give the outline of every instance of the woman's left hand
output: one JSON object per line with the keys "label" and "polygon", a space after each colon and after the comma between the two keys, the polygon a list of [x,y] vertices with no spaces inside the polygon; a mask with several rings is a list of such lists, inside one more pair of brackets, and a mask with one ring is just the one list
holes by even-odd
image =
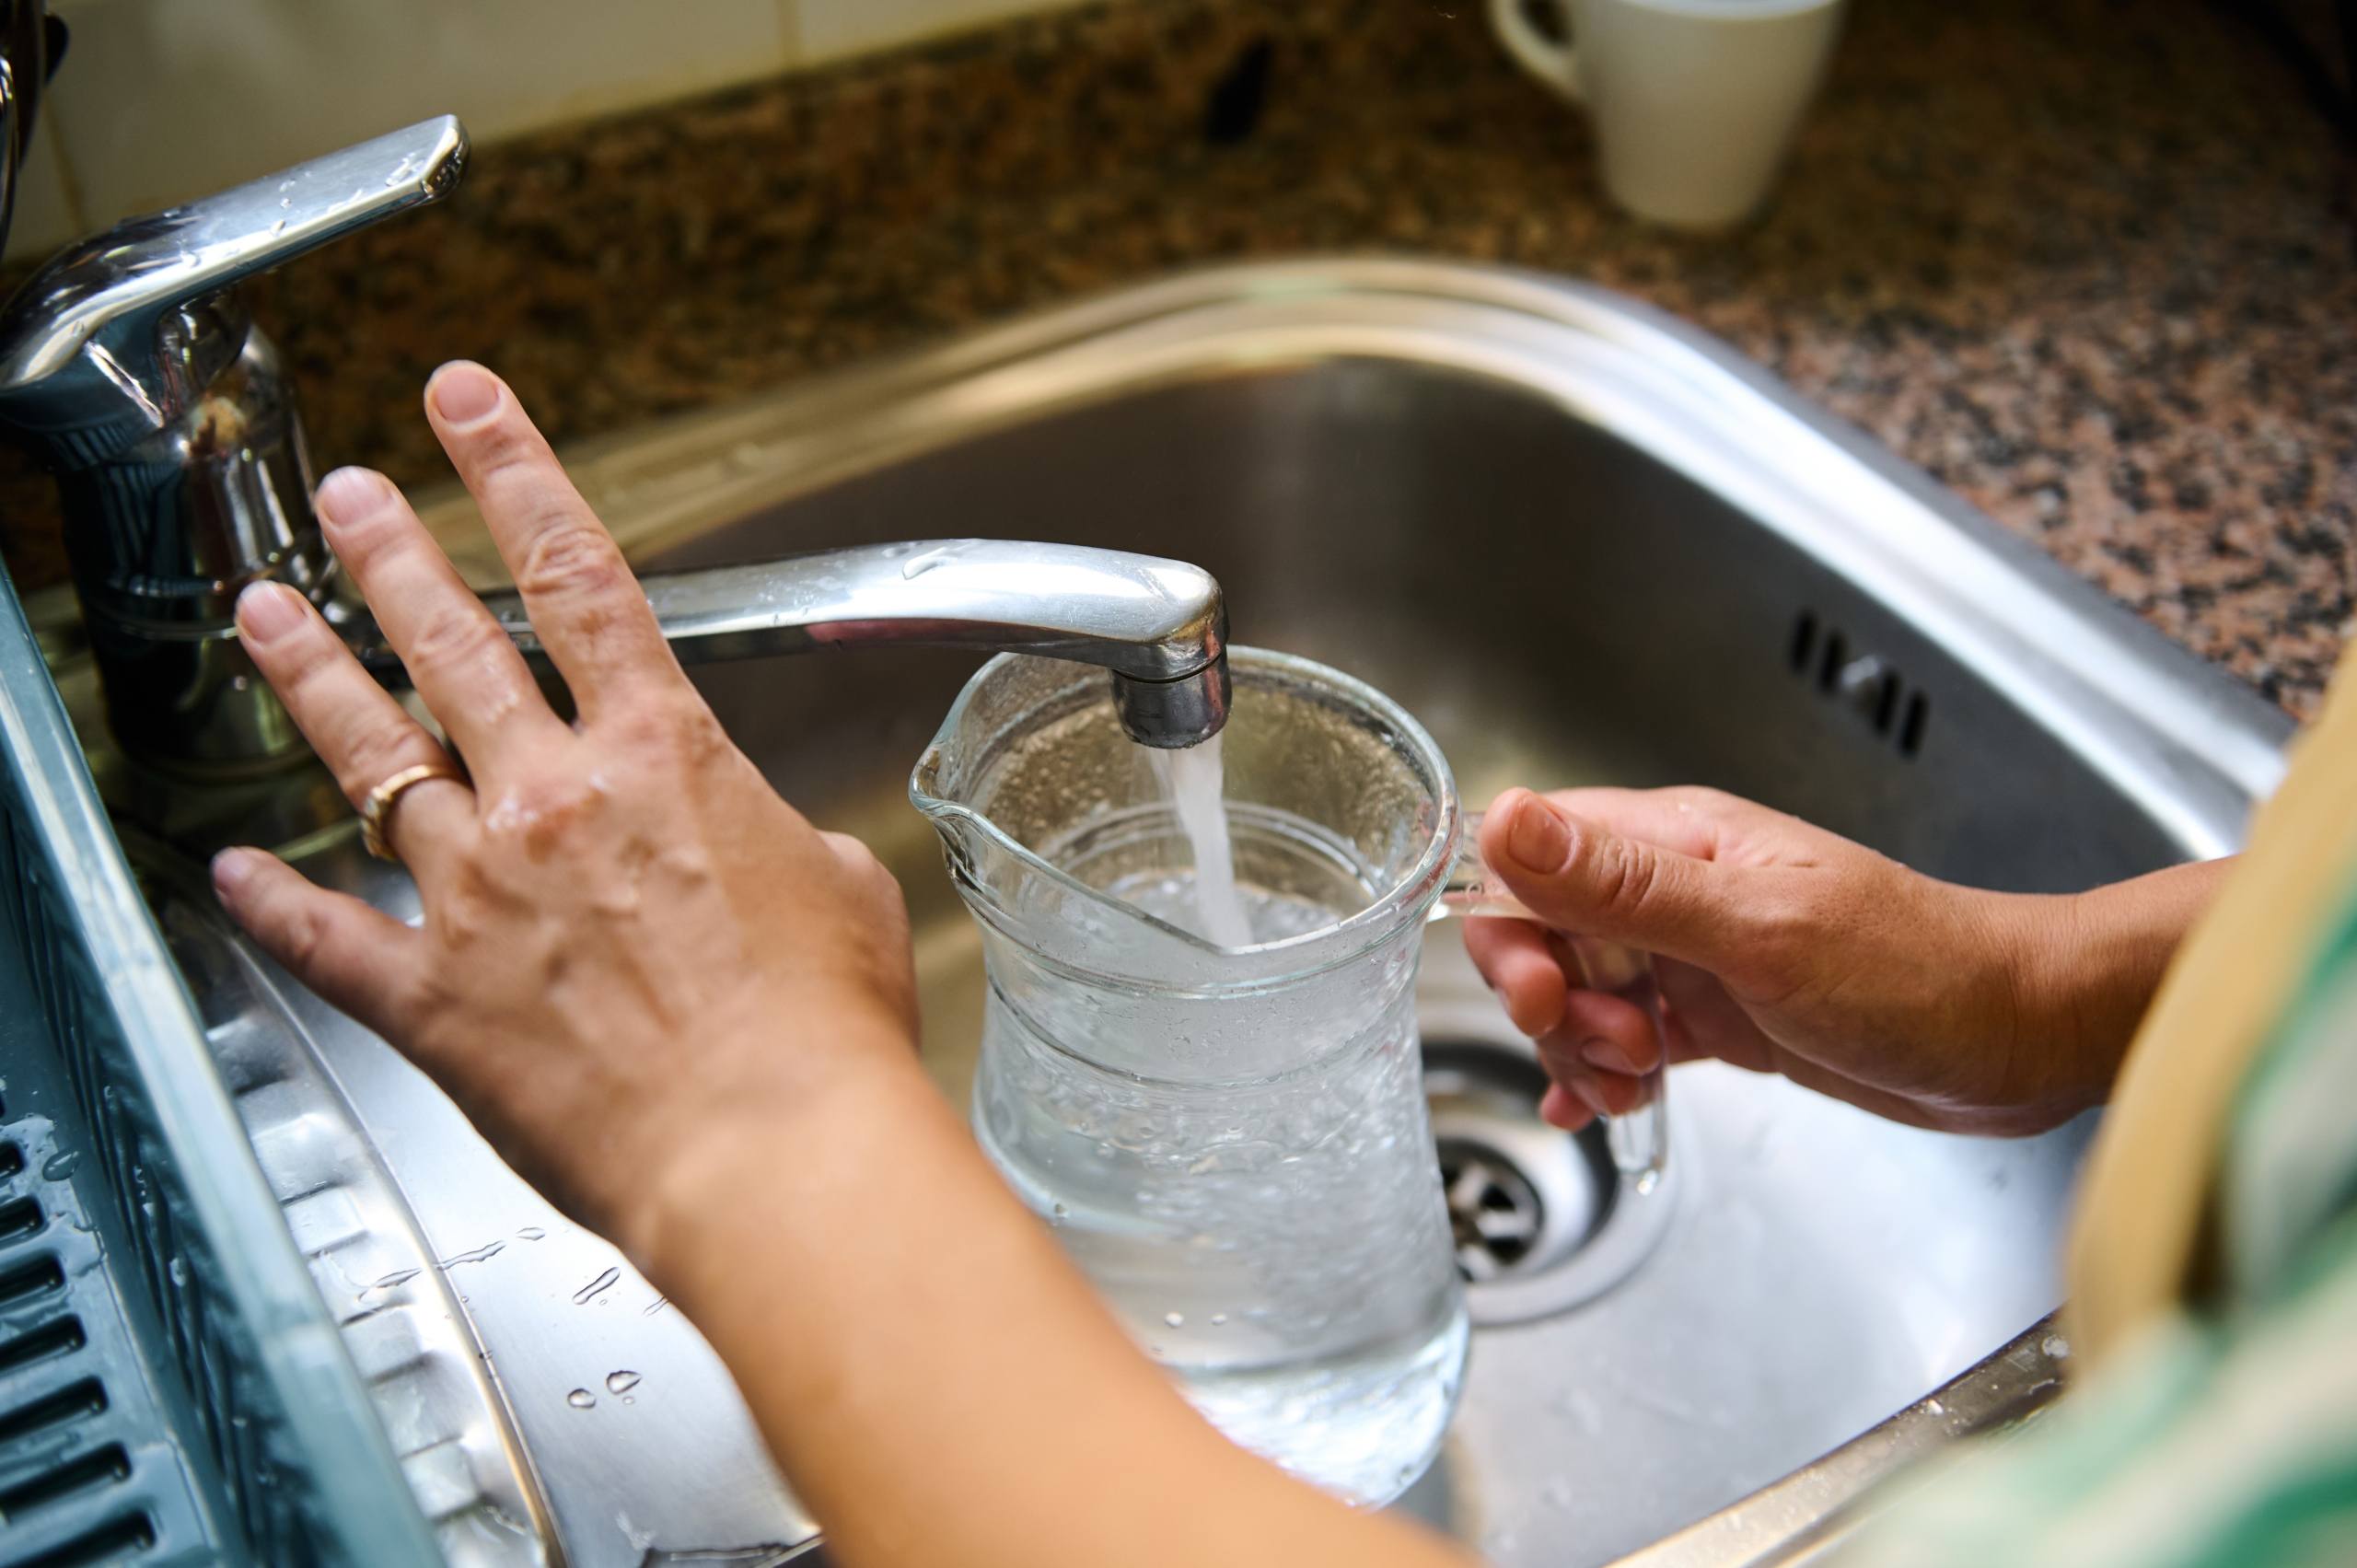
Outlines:
{"label": "woman's left hand", "polygon": [[[330,474],[316,502],[327,535],[472,776],[411,784],[391,810],[389,840],[418,882],[424,920],[412,929],[349,897],[318,889],[267,853],[233,849],[215,860],[215,882],[230,914],[299,979],[389,1040],[439,1082],[516,1165],[584,1221],[640,1254],[656,1243],[640,1205],[663,1150],[725,1136],[752,1117],[774,1130],[877,1064],[913,1075],[914,991],[907,922],[898,885],[857,841],[819,831],[769,786],[683,676],[624,560],[507,388],[482,366],[459,362],[439,372],[427,389],[431,424],[478,505],[580,715],[569,726],[547,703],[518,653],[386,478],[361,469]],[[355,806],[404,769],[451,763],[444,747],[372,679],[312,607],[291,587],[263,582],[239,598],[238,628],[251,656]]]}

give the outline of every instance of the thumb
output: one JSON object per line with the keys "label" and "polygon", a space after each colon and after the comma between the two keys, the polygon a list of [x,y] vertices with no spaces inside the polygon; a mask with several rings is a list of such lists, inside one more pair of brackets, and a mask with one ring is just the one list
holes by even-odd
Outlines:
{"label": "thumb", "polygon": [[1533,791],[1509,790],[1484,815],[1480,838],[1482,859],[1538,921],[1564,931],[1599,937],[1714,970],[1741,929],[1727,867],[1614,831],[1588,819],[1576,817]]}

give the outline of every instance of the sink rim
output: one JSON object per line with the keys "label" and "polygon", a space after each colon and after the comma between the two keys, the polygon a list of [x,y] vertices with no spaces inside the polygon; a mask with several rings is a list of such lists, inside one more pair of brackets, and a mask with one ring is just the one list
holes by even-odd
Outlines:
{"label": "sink rim", "polygon": [[[2293,720],[1852,426],[1811,404],[1723,343],[1649,306],[1596,286],[1512,269],[1457,262],[1340,257],[1207,267],[1046,311],[964,338],[571,453],[577,482],[637,557],[830,484],[1059,411],[1257,365],[1283,368],[1348,355],[1420,358],[1539,389],[1732,500],[1920,627],[1993,688],[2031,710],[2103,777],[2165,823],[2194,855],[2231,852],[2240,842],[2244,810],[2279,781]],[[1637,1554],[1647,1562],[1744,1561],[1819,1531],[1864,1491],[1910,1459],[1982,1425],[2020,1419],[2060,1390],[2045,1318],[1939,1389],[1826,1456]],[[463,493],[447,492],[420,511],[447,543],[477,546],[469,568],[498,580]],[[1566,385],[1565,364],[1589,377],[1608,367],[1631,393],[1620,409],[1598,409],[1590,388]],[[1446,352],[1469,329],[1480,354]],[[1829,474],[1842,505],[1821,505]],[[835,438],[823,455],[809,451],[822,430]],[[715,455],[733,470],[714,485]]]}
{"label": "sink rim", "polygon": [[[2273,793],[2296,721],[1853,426],[1808,402],[1727,344],[1646,303],[1594,285],[1487,263],[1341,256],[1209,266],[1043,310],[945,343],[567,447],[574,481],[635,561],[840,482],[1056,412],[1178,383],[1351,358],[1403,359],[1478,376],[1545,396],[1727,500],[1935,640],[1965,668],[2028,714],[2180,842],[2193,858],[2233,853],[2250,803]],[[503,586],[507,577],[469,498],[454,482],[420,492],[417,511],[471,585]]]}
{"label": "sink rim", "polygon": [[[2245,809],[2280,779],[2291,719],[1836,417],[1815,409],[1730,348],[1647,306],[1586,285],[1470,263],[1343,258],[1213,267],[1051,310],[956,342],[720,409],[665,421],[567,452],[577,483],[636,557],[846,479],[1072,406],[1137,393],[1157,384],[1346,357],[1408,357],[1535,389],[1721,494],[1940,642],[1970,672],[2023,706],[2196,855],[2236,848]],[[1816,1536],[1863,1492],[1910,1458],[1989,1422],[2014,1419],[2056,1391],[2052,1363],[2014,1353],[2044,1342],[2044,1322],[1948,1385],[1795,1472],[1636,1554],[1644,1562],[1749,1562]],[[503,576],[464,494],[452,487],[421,496],[421,513],[478,586]],[[1976,1380],[2003,1396],[1968,1406],[1947,1396]],[[1924,1419],[1928,1399],[1950,1405],[1948,1418]]]}
{"label": "sink rim", "polygon": [[[1730,500],[1934,638],[1971,673],[2039,719],[2095,772],[2171,830],[2191,857],[2238,848],[2247,805],[2273,790],[2294,724],[2286,714],[2182,647],[1853,426],[1810,404],[1729,346],[1650,306],[1592,285],[1498,266],[1342,256],[1209,267],[1045,311],[968,338],[582,447],[569,455],[578,483],[637,558],[845,480],[1062,411],[1251,366],[1290,368],[1341,357],[1411,358],[1538,389]],[[1875,1483],[1918,1457],[1974,1430],[2023,1419],[2061,1389],[2049,1318],[1851,1442],[1632,1556],[1648,1564],[1750,1562],[1820,1537]],[[499,580],[466,498],[453,489],[420,507],[474,581]],[[1598,402],[1597,378],[1618,378],[1619,402]]]}

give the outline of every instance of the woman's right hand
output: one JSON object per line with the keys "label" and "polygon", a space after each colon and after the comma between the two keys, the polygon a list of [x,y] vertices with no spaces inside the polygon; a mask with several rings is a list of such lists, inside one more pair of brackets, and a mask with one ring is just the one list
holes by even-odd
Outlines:
{"label": "woman's right hand", "polygon": [[[1544,1113],[1566,1128],[1634,1107],[1664,1042],[1671,1062],[1710,1057],[1790,1079],[1902,1122],[1956,1132],[2020,1135],[2042,1131],[2106,1098],[2124,1051],[2176,945],[2203,906],[2224,862],[2182,866],[2081,895],[2005,895],[1939,881],[1791,816],[1711,789],[1507,791],[1484,816],[1482,857],[1537,918],[1469,921],[1467,947],[1520,1028],[1533,1036],[1553,1082]],[[1632,1004],[1581,988],[1560,932],[1595,935],[1655,953],[1665,1005],[1666,1042]]]}

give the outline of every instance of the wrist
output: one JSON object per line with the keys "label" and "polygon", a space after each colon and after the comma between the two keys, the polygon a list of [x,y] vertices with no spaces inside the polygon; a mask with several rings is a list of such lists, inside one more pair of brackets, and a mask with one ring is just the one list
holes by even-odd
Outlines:
{"label": "wrist", "polygon": [[2012,1102],[2024,1119],[2021,1131],[2034,1132],[2056,1125],[2107,1098],[2134,1017],[2121,1018],[2119,999],[2125,989],[2118,954],[2104,935],[2106,910],[2087,903],[2090,894],[2007,896],[2006,944],[2003,962],[2013,984]]}
{"label": "wrist", "polygon": [[[880,1144],[943,1102],[923,1072],[905,1028],[893,1022],[830,1016],[830,1048],[819,1061],[771,1030],[749,1036],[726,1053],[771,1065],[749,1074],[712,1074],[703,1093],[678,1097],[652,1121],[641,1178],[619,1197],[602,1229],[657,1287],[677,1297],[689,1292],[688,1265],[735,1250],[711,1235],[738,1225],[749,1206],[771,1204],[808,1182],[833,1183],[846,1161],[883,1156]],[[777,1063],[779,1057],[804,1057],[788,1067]]]}
{"label": "wrist", "polygon": [[2178,946],[2202,911],[2228,863],[2213,862],[2178,867],[2076,894],[2009,897],[2021,910],[2011,924],[2011,965],[2019,978],[2018,1057],[2030,1065],[2035,1098],[2053,1122],[2107,1099],[2128,1050]]}

